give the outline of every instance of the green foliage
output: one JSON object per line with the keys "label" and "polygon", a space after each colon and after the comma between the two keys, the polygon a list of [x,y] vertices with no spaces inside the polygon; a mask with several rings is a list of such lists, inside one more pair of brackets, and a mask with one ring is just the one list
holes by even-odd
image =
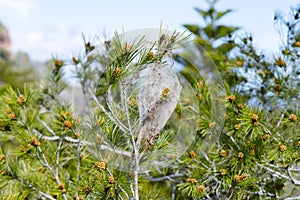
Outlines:
{"label": "green foliage", "polygon": [[[43,70],[44,66],[40,63],[39,64],[39,68],[35,68],[35,66],[39,63],[33,62],[32,62],[27,54],[23,52],[18,52],[14,55],[10,55],[9,57],[3,58],[0,57],[0,94],[2,94],[10,87],[11,87],[16,90],[20,90],[22,92],[24,85],[24,84],[33,83],[37,81],[38,80],[42,80],[46,75],[45,70]],[[39,72],[43,71],[44,75]]]}
{"label": "green foliage", "polygon": [[[280,199],[290,197],[299,198],[300,179],[299,174],[300,159],[299,88],[299,51],[300,47],[299,8],[292,10],[292,19],[276,16],[276,22],[285,24],[288,37],[277,55],[267,57],[253,46],[253,37],[248,35],[233,38],[233,34],[239,28],[218,24],[220,19],[232,10],[218,11],[214,8],[217,1],[207,1],[211,4],[208,10],[196,9],[204,21],[205,26],[191,25],[184,25],[195,37],[195,42],[201,46],[198,50],[216,63],[224,81],[226,97],[216,102],[224,102],[226,111],[225,116],[214,116],[212,99],[214,90],[204,78],[197,74],[197,67],[178,55],[175,55],[178,62],[185,65],[180,78],[189,83],[190,87],[184,85],[179,99],[172,115],[161,130],[142,126],[155,118],[148,115],[144,118],[140,111],[142,103],[139,98],[140,93],[132,89],[132,80],[140,80],[138,75],[150,66],[161,70],[168,66],[168,57],[173,56],[172,52],[182,40],[182,35],[174,32],[169,35],[161,34],[155,43],[150,44],[142,37],[130,42],[117,33],[111,41],[105,41],[103,52],[91,41],[84,40],[84,51],[69,61],[56,58],[49,62],[49,73],[48,80],[38,85],[25,85],[23,89],[10,88],[4,91],[0,98],[0,198],[5,199],[174,199]],[[164,150],[174,142],[177,132],[176,128],[180,120],[185,122],[179,130],[184,133],[191,132],[195,139],[192,145],[180,156],[166,154],[170,165],[151,171],[139,171],[143,164],[151,155]],[[64,80],[65,70],[71,68],[81,87],[86,101],[79,106],[86,106],[85,113],[78,113],[75,106],[59,97],[69,84]],[[155,107],[149,107],[147,114],[155,114],[162,104],[165,108],[170,98],[170,88],[166,87],[158,91]],[[208,138],[213,138],[213,132],[221,130],[220,138],[209,145],[209,152],[201,150]],[[129,166],[121,166],[123,170],[114,166],[116,160]],[[142,127],[146,129],[144,138],[139,137]],[[221,128],[215,119],[224,120]],[[203,64],[208,64],[210,60],[203,59]]]}
{"label": "green foliage", "polygon": [[[137,147],[129,145],[130,141],[134,143],[134,133],[123,125],[127,119],[135,121],[138,115],[136,98],[135,94],[129,98],[125,105],[127,110],[119,109],[107,101],[109,89],[114,88],[118,90],[123,90],[124,85],[118,89],[118,83],[127,80],[123,78],[142,70],[148,63],[165,63],[165,58],[167,54],[180,39],[180,35],[174,32],[169,39],[165,34],[161,36],[157,44],[158,48],[154,51],[153,46],[148,46],[142,38],[130,44],[122,41],[117,35],[107,48],[106,54],[100,54],[90,42],[85,42],[85,51],[77,58],[73,57],[74,71],[77,78],[82,85],[84,94],[91,99],[89,115],[78,116],[69,103],[63,101],[59,96],[68,85],[63,79],[67,61],[55,58],[48,63],[50,72],[48,80],[38,86],[27,86],[21,91],[10,88],[1,96],[1,113],[0,117],[1,123],[1,186],[5,192],[1,193],[2,197],[19,199],[24,198],[73,199],[107,199],[126,198],[137,195],[131,192],[132,187],[138,187],[137,183],[132,181],[140,179],[130,172],[126,173],[111,168],[109,159],[99,155],[98,149],[93,149],[94,144],[97,148],[112,149],[110,143],[128,151]],[[152,152],[165,147],[172,139],[171,129],[165,131],[158,137],[145,139],[139,147],[139,152],[134,153]],[[19,194],[13,191],[27,191]],[[96,63],[102,67],[92,67]],[[162,97],[167,98],[168,90],[165,97],[162,93]],[[154,145],[154,138],[157,142]]]}
{"label": "green foliage", "polygon": [[[294,191],[299,187],[299,177],[295,172],[299,167],[299,139],[298,134],[299,128],[298,117],[299,71],[299,46],[294,45],[298,42],[297,37],[299,33],[299,8],[292,9],[292,19],[286,19],[281,16],[275,16],[276,23],[283,23],[287,28],[287,42],[280,50],[279,54],[270,59],[253,46],[253,36],[248,36],[220,44],[214,48],[214,42],[217,37],[213,32],[212,23],[215,10],[211,8],[207,10],[196,9],[207,24],[203,27],[195,25],[184,25],[196,36],[195,41],[206,49],[221,71],[228,91],[225,121],[218,147],[203,157],[203,152],[197,152],[195,147],[187,156],[192,157],[195,163],[202,163],[194,167],[190,162],[185,162],[185,166],[190,166],[187,176],[191,176],[200,183],[207,181],[206,185],[207,198],[218,199],[237,199],[280,198],[294,196],[298,197],[299,193]],[[194,187],[185,179],[177,186],[184,193],[194,198]],[[198,127],[198,131],[203,132],[208,131],[207,127],[211,127],[209,120],[202,120]],[[235,49],[235,56],[223,57],[221,47],[228,56],[231,49],[224,48],[231,43]],[[187,68],[192,68],[189,64]]]}
{"label": "green foliage", "polygon": [[[234,80],[236,75],[232,69],[237,67],[233,62],[230,56],[233,52],[237,45],[234,41],[234,36],[236,31],[240,29],[239,27],[220,24],[220,20],[228,14],[233,11],[230,9],[223,11],[218,11],[214,8],[217,1],[206,1],[209,5],[207,9],[196,8],[196,10],[199,14],[201,18],[201,22],[202,26],[195,24],[185,24],[184,27],[188,29],[191,33],[194,38],[195,43],[205,50],[205,54],[212,59],[218,68],[221,74],[223,79],[227,81],[231,85],[236,84]],[[188,61],[183,61],[186,65],[185,70],[192,70],[190,65],[189,65]]]}
{"label": "green foliage", "polygon": [[33,76],[34,73],[32,69],[25,69],[25,70],[17,68],[14,67],[12,62],[8,60],[0,59],[0,93],[2,94],[5,90],[7,88],[10,86],[14,88],[15,89],[22,89],[24,84],[25,83],[32,82],[35,80]]}

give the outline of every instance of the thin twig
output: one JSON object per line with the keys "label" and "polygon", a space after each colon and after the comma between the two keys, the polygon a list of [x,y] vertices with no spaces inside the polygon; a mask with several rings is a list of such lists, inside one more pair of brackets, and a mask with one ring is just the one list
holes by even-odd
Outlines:
{"label": "thin twig", "polygon": [[106,110],[100,103],[97,98],[92,92],[91,90],[90,92],[91,94],[93,99],[96,103],[98,107],[103,111],[101,112],[104,112],[106,116],[108,116],[110,119],[111,120],[117,125],[118,125],[121,130],[125,133],[129,131],[128,128],[123,125],[122,122],[120,122],[118,118],[114,116],[113,112],[110,112],[110,113],[106,111]]}
{"label": "thin twig", "polygon": [[[81,162],[80,151],[80,147],[81,143],[79,141],[77,145],[76,144],[76,148],[77,164],[77,186],[80,180],[80,172]],[[79,189],[80,188],[76,187],[76,196],[78,199],[78,195]]]}
{"label": "thin twig", "polygon": [[[127,151],[117,150],[119,149],[114,149],[108,146],[104,145],[100,145],[100,150],[104,150],[103,151],[107,150],[124,156],[131,157],[131,153]],[[51,141],[57,141],[61,138],[58,136],[46,136],[40,133],[38,130],[34,129],[33,128],[33,133],[39,138],[40,138],[44,140]],[[67,136],[63,137],[63,139],[64,141],[72,143],[76,143],[76,144],[80,143],[84,145],[94,145],[90,142],[88,142],[83,140],[75,139],[71,137]]]}
{"label": "thin twig", "polygon": [[[53,176],[55,176],[55,172],[47,160],[41,148],[39,147],[37,147],[36,156],[39,162],[49,170]],[[40,154],[41,152],[42,157],[41,159],[39,152]]]}
{"label": "thin twig", "polygon": [[133,196],[135,200],[139,200],[138,186],[139,168],[139,156],[138,147],[136,146],[135,137],[132,131],[131,124],[128,107],[127,102],[127,93],[126,84],[124,80],[122,81],[121,82],[121,86],[123,97],[123,105],[125,112],[127,120],[130,137],[133,150],[133,156],[132,154],[134,165],[134,191]]}
{"label": "thin twig", "polygon": [[241,149],[235,140],[230,134],[226,133],[225,133],[231,140],[238,149],[239,151]]}
{"label": "thin twig", "polygon": [[45,197],[51,200],[55,200],[52,196],[48,194],[43,192],[37,188],[30,184],[26,183],[23,179],[19,178],[17,174],[12,172],[11,168],[9,166],[8,168],[10,172],[10,175],[17,180],[27,187],[39,193],[40,195]]}
{"label": "thin twig", "polygon": [[130,199],[129,196],[125,190],[119,185],[118,186],[118,187],[123,193],[126,197],[128,199]]}
{"label": "thin twig", "polygon": [[147,178],[148,180],[152,182],[158,182],[168,180],[175,181],[172,179],[176,178],[185,177],[186,175],[182,173],[177,173],[179,174],[172,174],[160,177],[151,177],[148,173]]}
{"label": "thin twig", "polygon": [[[48,169],[52,174],[55,178],[56,183],[59,185],[62,183],[60,182],[57,169],[55,171],[53,168],[49,163],[47,160],[45,155],[41,148],[39,146],[35,148],[38,150],[36,151],[36,155],[40,163],[47,168],[48,168]],[[63,198],[66,200],[67,199],[66,194],[63,194]],[[38,152],[40,152],[42,156],[43,162],[41,159]]]}
{"label": "thin twig", "polygon": [[[57,180],[58,185],[62,184],[61,183],[61,181],[59,179],[59,167],[60,155],[63,142],[63,137],[60,137],[59,142],[57,149],[56,159],[55,166],[56,164],[55,169],[55,177]],[[64,199],[67,200],[66,194],[64,193],[62,194]]]}
{"label": "thin twig", "polygon": [[176,186],[174,183],[172,186],[171,199],[171,200],[175,200],[176,196],[175,192],[176,190]]}
{"label": "thin twig", "polygon": [[288,176],[277,171],[263,165],[264,164],[257,163],[258,166],[270,172],[274,175],[284,179],[292,181],[290,180],[292,179]]}
{"label": "thin twig", "polygon": [[50,195],[43,192],[37,188],[32,185],[27,183],[23,180],[18,177],[17,176],[17,180],[23,184],[27,187],[37,192],[42,196],[48,198],[46,199],[55,200],[55,198],[54,198]]}
{"label": "thin twig", "polygon": [[291,173],[292,172],[288,169],[285,171],[287,171],[292,183],[295,185],[300,186],[300,180],[295,179]]}
{"label": "thin twig", "polygon": [[64,138],[60,137],[59,142],[57,149],[56,157],[55,168],[55,178],[57,178],[58,180],[59,174],[59,166],[60,156],[60,152],[62,147],[63,139]]}
{"label": "thin twig", "polygon": [[285,198],[285,200],[299,200],[300,199],[300,195],[298,196]]}
{"label": "thin twig", "polygon": [[280,118],[277,123],[277,128],[280,126],[281,122],[284,117],[284,113],[285,111],[281,114]]}
{"label": "thin twig", "polygon": [[38,114],[37,119],[39,122],[40,123],[46,128],[46,130],[54,136],[56,135],[54,131],[48,126],[46,122],[41,119],[40,118]]}

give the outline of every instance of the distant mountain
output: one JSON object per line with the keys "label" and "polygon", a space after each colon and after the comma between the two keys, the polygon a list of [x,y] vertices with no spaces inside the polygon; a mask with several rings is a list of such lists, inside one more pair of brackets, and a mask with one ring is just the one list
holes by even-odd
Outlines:
{"label": "distant mountain", "polygon": [[39,62],[30,60],[30,58],[27,53],[19,51],[14,56],[12,61],[13,65],[14,68],[27,71],[28,70],[32,70],[35,77],[39,77],[39,79],[44,79],[47,75],[48,68],[46,66],[46,62]]}
{"label": "distant mountain", "polygon": [[0,21],[0,59],[10,60],[12,54],[11,51],[11,43],[8,30]]}

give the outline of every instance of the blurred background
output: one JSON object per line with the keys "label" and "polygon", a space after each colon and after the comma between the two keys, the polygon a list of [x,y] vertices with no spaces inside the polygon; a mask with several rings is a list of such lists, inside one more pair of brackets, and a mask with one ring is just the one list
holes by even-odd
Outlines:
{"label": "blurred background", "polygon": [[[209,5],[206,0],[191,0],[187,1],[177,0],[168,1],[154,0],[150,2],[137,0],[118,1],[114,0],[107,1],[101,0],[74,1],[66,0],[62,1],[48,0],[0,0],[0,94],[9,86],[16,88],[23,88],[24,82],[33,82],[37,80],[43,80],[47,74],[47,62],[54,58],[67,60],[80,54],[84,46],[83,36],[89,40],[95,38],[101,42],[110,39],[114,33],[144,28],[158,28],[162,25],[164,29],[187,31],[183,24],[196,24],[201,26],[205,23],[195,8],[208,9]],[[249,34],[253,35],[254,45],[260,50],[270,53],[276,53],[278,45],[284,41],[284,35],[280,35],[277,30],[281,30],[274,22],[274,16],[280,12],[284,15],[289,13],[291,5],[296,5],[296,0],[285,1],[257,0],[250,1],[220,0],[216,5],[216,9],[222,11],[229,9],[234,10],[230,14],[221,19],[219,23],[240,27],[238,35]],[[66,72],[66,76],[72,76],[72,72]],[[72,91],[64,95],[68,97]]]}
{"label": "blurred background", "polygon": [[[178,0],[166,1],[156,0],[148,1],[132,0],[122,1],[112,0],[108,1],[100,0],[74,1],[66,0],[62,1],[48,0],[0,0],[0,11],[1,33],[3,34],[4,26],[8,30],[9,42],[11,44],[6,44],[12,54],[16,56],[19,51],[26,52],[31,60],[42,62],[56,56],[69,58],[72,54],[76,54],[83,46],[82,34],[89,36],[98,36],[103,39],[108,38],[116,31],[128,31],[141,28],[159,28],[161,24],[169,29],[184,30],[183,24],[201,23],[199,15],[193,8],[203,8],[208,6],[205,0],[190,0],[186,1]],[[234,12],[223,19],[222,23],[241,27],[244,32],[253,33],[255,46],[268,51],[272,51],[280,42],[280,37],[274,28],[273,23],[274,13],[279,10],[283,12],[288,12],[291,5],[296,5],[296,0],[283,1],[263,0],[254,0],[250,1],[242,0],[222,0],[217,5],[217,9],[224,10],[233,8]]]}

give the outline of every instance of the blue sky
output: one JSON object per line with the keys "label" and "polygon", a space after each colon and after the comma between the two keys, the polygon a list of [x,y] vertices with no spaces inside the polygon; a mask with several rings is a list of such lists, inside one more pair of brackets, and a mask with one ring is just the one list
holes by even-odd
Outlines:
{"label": "blue sky", "polygon": [[[29,53],[30,57],[34,60],[42,61],[51,58],[53,54],[62,57],[68,57],[79,52],[82,46],[82,33],[89,37],[97,35],[102,37],[105,31],[108,37],[111,36],[114,32],[123,30],[128,31],[143,28],[159,28],[161,23],[168,29],[184,30],[181,24],[190,23],[200,23],[200,18],[194,9],[196,7],[202,8],[207,6],[204,0],[155,0],[149,1],[135,0],[61,0],[0,0],[0,21],[8,27],[11,36],[13,51],[21,50]],[[223,22],[232,25],[241,26],[245,32],[253,33],[254,41],[258,48],[274,52],[280,42],[280,38],[273,25],[273,18],[275,10],[280,10],[288,14],[290,6],[295,6],[298,0],[221,0],[216,7],[220,9],[234,9],[235,11],[224,18]]]}

